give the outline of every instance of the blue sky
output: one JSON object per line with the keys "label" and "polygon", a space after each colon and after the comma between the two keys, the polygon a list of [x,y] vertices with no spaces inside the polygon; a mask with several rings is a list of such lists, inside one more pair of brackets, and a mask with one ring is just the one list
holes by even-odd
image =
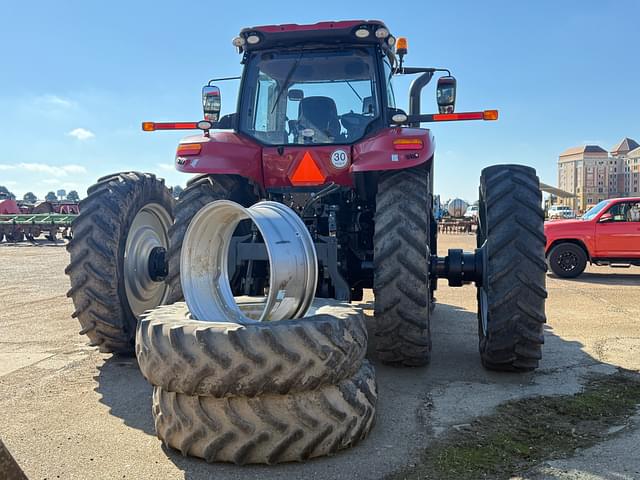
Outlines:
{"label": "blue sky", "polygon": [[[41,197],[49,190],[76,189],[82,194],[97,177],[116,171],[134,169],[156,172],[172,184],[184,184],[189,176],[174,171],[172,163],[177,140],[183,135],[176,132],[141,133],[140,121],[200,120],[200,88],[210,77],[240,74],[239,58],[230,42],[243,26],[277,23],[308,23],[324,20],[371,18],[384,20],[395,35],[409,37],[408,65],[449,67],[458,80],[458,111],[499,108],[500,121],[432,125],[436,138],[436,193],[475,200],[480,169],[493,163],[521,163],[536,167],[542,180],[555,185],[557,156],[565,148],[591,142],[609,148],[625,135],[640,140],[640,63],[638,58],[640,5],[637,0],[601,1],[388,1],[257,2],[79,1],[39,1],[2,3],[0,22],[0,181],[21,197],[29,189]],[[235,108],[235,83],[221,84],[224,111]],[[429,85],[423,95],[423,113],[435,112],[434,85]],[[401,107],[405,105],[410,78],[396,81],[396,96]]]}

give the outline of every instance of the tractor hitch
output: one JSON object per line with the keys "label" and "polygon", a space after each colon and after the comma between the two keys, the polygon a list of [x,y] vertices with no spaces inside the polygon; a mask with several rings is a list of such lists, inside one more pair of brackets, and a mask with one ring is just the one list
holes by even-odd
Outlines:
{"label": "tractor hitch", "polygon": [[484,257],[485,253],[483,248],[479,248],[472,252],[466,252],[461,249],[448,249],[448,255],[444,257],[440,257],[436,255],[430,255],[429,266],[430,277],[432,281],[442,278],[448,280],[449,286],[458,287],[471,282],[475,282],[477,286],[482,286],[484,269]]}

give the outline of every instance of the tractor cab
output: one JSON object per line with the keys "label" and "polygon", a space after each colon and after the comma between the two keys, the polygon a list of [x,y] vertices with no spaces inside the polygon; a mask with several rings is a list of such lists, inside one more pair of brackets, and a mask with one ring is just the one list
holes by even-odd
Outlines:
{"label": "tractor cab", "polygon": [[372,132],[389,125],[389,108],[395,108],[393,92],[390,83],[395,57],[393,53],[394,38],[382,22],[346,22],[326,22],[314,25],[314,35],[308,35],[309,30],[297,26],[259,27],[244,29],[234,41],[243,56],[244,71],[238,105],[237,124],[238,131],[254,139],[264,146],[353,144]]}

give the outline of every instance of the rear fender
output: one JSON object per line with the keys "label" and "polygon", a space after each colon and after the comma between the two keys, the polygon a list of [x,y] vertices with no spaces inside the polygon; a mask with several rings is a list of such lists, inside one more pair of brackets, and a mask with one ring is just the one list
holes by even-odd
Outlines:
{"label": "rear fender", "polygon": [[[424,163],[433,157],[435,148],[435,138],[429,129],[396,127],[382,130],[377,134],[364,140],[353,147],[353,159],[351,169],[353,173],[402,169],[413,167]],[[418,150],[397,150],[393,142],[398,139],[422,139],[422,148]]]}
{"label": "rear fender", "polygon": [[199,135],[186,137],[180,141],[180,145],[187,144],[201,144],[200,154],[194,155],[176,155],[175,161],[176,169],[181,172],[195,174],[221,174],[238,175],[249,179],[263,187],[262,150],[258,144],[234,132],[226,131],[210,132],[210,137]]}

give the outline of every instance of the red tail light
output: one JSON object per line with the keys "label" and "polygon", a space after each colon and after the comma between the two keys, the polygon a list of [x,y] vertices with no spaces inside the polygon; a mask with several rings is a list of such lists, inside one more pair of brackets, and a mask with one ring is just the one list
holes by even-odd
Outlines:
{"label": "red tail light", "polygon": [[180,144],[177,149],[176,156],[191,156],[200,154],[201,150],[201,143],[188,143],[186,144]]}
{"label": "red tail light", "polygon": [[418,138],[401,138],[393,141],[394,149],[399,150],[421,150],[423,147],[423,140]]}

